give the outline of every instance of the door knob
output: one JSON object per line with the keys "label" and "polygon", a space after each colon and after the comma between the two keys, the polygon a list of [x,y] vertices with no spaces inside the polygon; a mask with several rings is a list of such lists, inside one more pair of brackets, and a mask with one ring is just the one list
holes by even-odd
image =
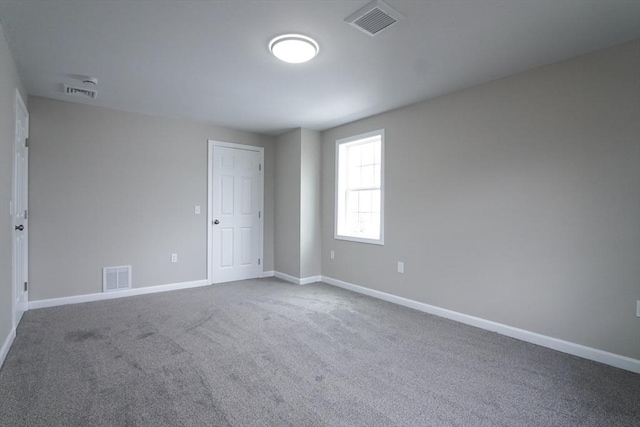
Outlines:
{"label": "door knob", "polygon": [[15,230],[22,231],[24,230],[24,226],[22,225],[17,225],[19,226],[15,226]]}
{"label": "door knob", "polygon": [[220,222],[217,218],[213,223],[216,225],[218,225]]}

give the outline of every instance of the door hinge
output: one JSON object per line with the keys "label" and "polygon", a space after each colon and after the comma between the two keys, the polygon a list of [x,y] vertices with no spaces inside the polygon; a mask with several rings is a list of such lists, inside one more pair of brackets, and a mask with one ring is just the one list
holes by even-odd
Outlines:
{"label": "door hinge", "polygon": [[261,211],[259,211],[259,218],[261,218]]}
{"label": "door hinge", "polygon": [[263,165],[259,164],[259,171],[262,171],[262,166]]}
{"label": "door hinge", "polygon": [[261,265],[261,260],[259,257],[258,261],[258,265]]}
{"label": "door hinge", "polygon": [[26,292],[28,289],[28,282],[25,281],[24,284],[24,291]]}
{"label": "door hinge", "polygon": [[28,210],[25,210],[24,213],[24,218],[25,220],[28,219]]}
{"label": "door hinge", "polygon": [[29,142],[30,142],[29,138],[25,138],[25,147],[29,148],[27,147],[29,147]]}

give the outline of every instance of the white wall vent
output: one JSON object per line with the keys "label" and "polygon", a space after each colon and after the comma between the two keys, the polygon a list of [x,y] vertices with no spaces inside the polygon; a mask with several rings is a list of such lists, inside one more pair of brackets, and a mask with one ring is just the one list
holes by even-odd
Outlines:
{"label": "white wall vent", "polygon": [[131,288],[131,266],[119,266],[115,267],[107,267],[103,268],[103,292],[108,292],[122,290]]}
{"label": "white wall vent", "polygon": [[90,99],[96,99],[98,94],[97,90],[84,87],[74,86],[64,84],[64,90],[65,94],[75,96],[82,97]]}
{"label": "white wall vent", "polygon": [[405,18],[403,15],[381,0],[374,0],[349,16],[344,21],[371,36],[374,36],[394,24],[398,21]]}

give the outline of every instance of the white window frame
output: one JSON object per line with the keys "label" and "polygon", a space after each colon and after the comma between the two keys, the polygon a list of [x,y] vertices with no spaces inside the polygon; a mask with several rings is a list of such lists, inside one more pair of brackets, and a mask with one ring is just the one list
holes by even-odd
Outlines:
{"label": "white window frame", "polygon": [[[379,245],[384,245],[384,230],[385,182],[385,128],[349,137],[336,140],[335,149],[335,182],[334,227],[334,239],[338,240],[342,240]],[[380,239],[370,239],[338,234],[339,206],[339,199],[341,196],[339,186],[339,180],[340,164],[339,153],[341,145],[372,137],[380,135],[381,145],[381,166],[380,189]]]}

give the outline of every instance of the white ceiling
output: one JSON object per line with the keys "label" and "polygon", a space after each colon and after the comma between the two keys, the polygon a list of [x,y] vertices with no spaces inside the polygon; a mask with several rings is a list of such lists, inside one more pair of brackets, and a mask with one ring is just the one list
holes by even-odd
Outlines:
{"label": "white ceiling", "polygon": [[[86,103],[130,111],[200,121],[233,128],[272,134],[296,127],[321,130],[497,78],[640,37],[640,0],[496,0],[386,1],[407,18],[372,38],[343,22],[348,15],[367,4],[367,0],[335,0],[117,1],[96,0],[64,1],[0,0],[0,18],[28,94],[76,102],[86,102],[62,93],[62,83],[74,81],[72,75],[90,75],[99,78],[98,99]],[[320,43],[320,54],[309,63],[296,65],[280,62],[271,55],[266,44],[276,35],[292,32],[306,34]]]}

